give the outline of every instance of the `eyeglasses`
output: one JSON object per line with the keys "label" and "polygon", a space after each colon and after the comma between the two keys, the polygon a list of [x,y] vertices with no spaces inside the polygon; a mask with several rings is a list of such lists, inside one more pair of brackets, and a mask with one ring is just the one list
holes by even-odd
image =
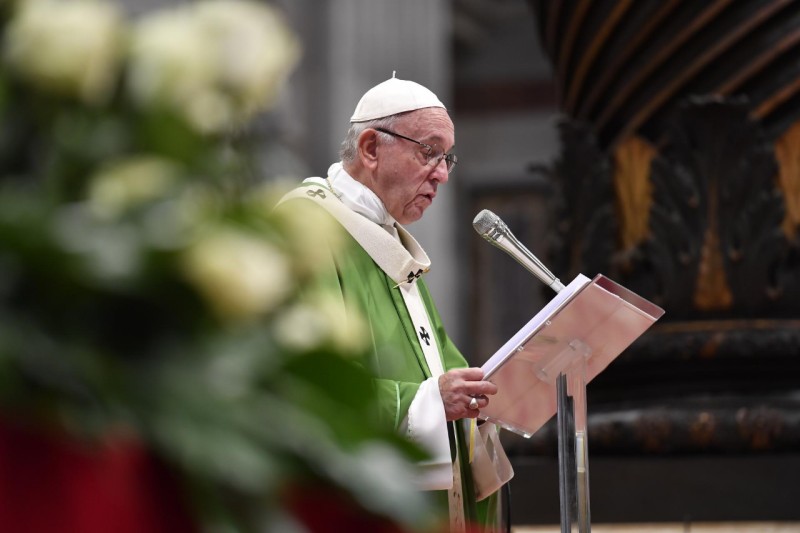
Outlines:
{"label": "eyeglasses", "polygon": [[430,145],[402,135],[382,128],[373,128],[377,131],[396,137],[415,143],[421,146],[425,149],[424,153],[426,160],[426,164],[436,167],[443,159],[446,164],[447,172],[450,173],[457,163],[458,159],[455,154],[447,153],[438,145]]}

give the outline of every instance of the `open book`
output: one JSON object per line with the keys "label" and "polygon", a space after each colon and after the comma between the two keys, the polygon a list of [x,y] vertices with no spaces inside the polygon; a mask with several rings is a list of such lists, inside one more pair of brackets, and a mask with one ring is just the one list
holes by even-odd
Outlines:
{"label": "open book", "polygon": [[[480,417],[528,438],[556,413],[555,381],[559,374],[568,372],[575,368],[586,372],[585,379],[586,384],[601,372],[628,346],[665,313],[661,308],[601,275],[591,279],[580,273],[493,355],[482,366],[485,379],[498,385],[498,393],[490,398],[489,406],[481,410]],[[585,358],[585,365],[572,366],[580,362],[577,358]]]}

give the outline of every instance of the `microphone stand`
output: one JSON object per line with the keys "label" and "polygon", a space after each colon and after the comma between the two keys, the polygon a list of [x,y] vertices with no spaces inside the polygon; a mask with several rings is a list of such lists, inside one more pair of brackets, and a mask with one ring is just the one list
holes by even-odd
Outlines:
{"label": "microphone stand", "polygon": [[[561,533],[591,533],[589,489],[586,384],[586,367],[592,348],[577,338],[569,342],[569,347],[546,364],[538,373],[543,381],[555,382],[556,393]],[[557,293],[564,289],[563,285],[536,256],[520,243],[500,218],[487,210],[483,210],[473,221],[474,229],[491,244],[507,253],[544,283]]]}

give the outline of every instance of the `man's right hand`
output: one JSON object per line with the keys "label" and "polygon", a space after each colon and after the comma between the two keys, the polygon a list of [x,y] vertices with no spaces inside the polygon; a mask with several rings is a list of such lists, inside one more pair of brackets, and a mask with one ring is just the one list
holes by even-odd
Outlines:
{"label": "man's right hand", "polygon": [[[451,370],[439,376],[438,384],[445,410],[447,422],[464,418],[476,418],[479,414],[480,410],[488,405],[489,401],[487,396],[497,394],[497,386],[491,382],[483,381],[483,371],[479,368],[465,368]],[[470,408],[469,404],[474,397],[477,401],[478,405],[476,409]]]}

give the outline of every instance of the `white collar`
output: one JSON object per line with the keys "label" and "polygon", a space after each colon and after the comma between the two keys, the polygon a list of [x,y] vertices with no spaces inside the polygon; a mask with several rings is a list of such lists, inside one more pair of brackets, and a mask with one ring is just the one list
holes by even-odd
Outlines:
{"label": "white collar", "polygon": [[331,165],[328,171],[328,179],[333,190],[346,206],[375,223],[384,226],[394,226],[396,221],[389,213],[380,198],[370,189],[356,180],[346,172],[340,161]]}

